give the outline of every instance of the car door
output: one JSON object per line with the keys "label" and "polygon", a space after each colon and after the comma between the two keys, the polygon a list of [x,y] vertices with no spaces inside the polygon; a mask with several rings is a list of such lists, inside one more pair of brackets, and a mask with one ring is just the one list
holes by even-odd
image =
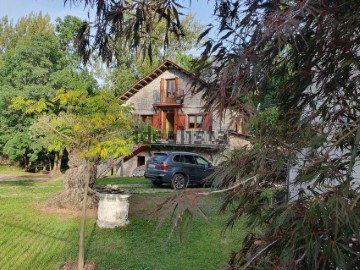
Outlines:
{"label": "car door", "polygon": [[188,173],[189,179],[191,181],[195,181],[200,175],[198,171],[198,166],[195,159],[193,155],[188,154],[184,154],[183,157],[183,165],[185,169]]}
{"label": "car door", "polygon": [[202,180],[207,177],[214,172],[214,168],[211,163],[201,156],[195,156],[195,158],[198,168],[199,176],[198,176],[200,180]]}

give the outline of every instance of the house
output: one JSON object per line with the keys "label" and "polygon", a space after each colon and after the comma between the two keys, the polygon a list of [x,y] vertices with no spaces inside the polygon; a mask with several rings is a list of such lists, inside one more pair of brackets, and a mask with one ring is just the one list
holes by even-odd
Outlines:
{"label": "house", "polygon": [[[144,165],[147,160],[152,156],[154,152],[165,151],[190,151],[200,153],[216,164],[221,160],[221,154],[225,149],[229,147],[229,142],[235,139],[229,140],[228,131],[232,130],[236,132],[238,126],[232,121],[229,113],[224,117],[220,117],[212,112],[204,112],[202,108],[204,104],[203,96],[203,92],[192,91],[194,81],[199,86],[206,86],[206,83],[192,74],[171,61],[167,60],[160,65],[144,77],[129,88],[119,99],[134,107],[136,114],[156,130],[155,136],[152,136],[146,147],[142,146],[134,150],[133,154],[127,157],[117,168],[117,174],[126,176],[133,175],[134,170],[138,167]],[[236,139],[236,145],[242,145],[248,142],[243,139]]]}

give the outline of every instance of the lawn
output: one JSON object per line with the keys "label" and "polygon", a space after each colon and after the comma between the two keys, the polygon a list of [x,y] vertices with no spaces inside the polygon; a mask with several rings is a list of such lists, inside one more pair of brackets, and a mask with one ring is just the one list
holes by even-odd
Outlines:
{"label": "lawn", "polygon": [[[221,197],[207,197],[201,202],[209,220],[195,219],[191,229],[187,231],[185,241],[181,243],[176,236],[168,238],[171,226],[169,222],[162,226],[159,231],[155,231],[157,220],[151,215],[159,202],[169,195],[164,192],[154,194],[133,194],[131,198],[129,218],[131,222],[128,226],[112,230],[108,229],[99,229],[96,225],[96,212],[90,213],[87,224],[86,249],[87,260],[95,263],[99,269],[214,269],[220,269],[225,267],[231,249],[239,247],[244,230],[239,226],[233,233],[229,232],[223,233],[226,216],[220,216],[217,212]],[[0,269],[57,269],[68,261],[76,260],[80,219],[76,212],[54,210],[44,207],[44,202],[56,192],[61,190],[62,182],[17,181],[19,182],[0,182]],[[115,178],[98,181],[100,185],[110,180],[114,183],[126,184],[130,183],[145,184],[145,180],[141,178]]]}

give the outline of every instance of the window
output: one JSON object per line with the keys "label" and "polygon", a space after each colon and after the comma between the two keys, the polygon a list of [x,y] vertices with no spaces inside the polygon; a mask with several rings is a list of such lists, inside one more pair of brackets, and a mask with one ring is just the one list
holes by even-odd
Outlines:
{"label": "window", "polygon": [[153,154],[156,156],[152,159],[156,162],[160,162],[159,163],[164,161],[168,156],[167,154],[157,153]]}
{"label": "window", "polygon": [[188,118],[188,128],[191,129],[200,129],[202,124],[203,118],[203,116],[201,115],[189,115]]}
{"label": "window", "polygon": [[174,155],[173,161],[176,162],[183,162],[183,156],[181,155],[176,155],[175,157]]}
{"label": "window", "polygon": [[194,158],[196,159],[198,165],[202,165],[209,166],[209,162],[202,157],[198,156]]}
{"label": "window", "polygon": [[166,82],[167,93],[167,97],[174,97],[176,93],[176,80],[174,79],[167,79]]}
{"label": "window", "polygon": [[141,116],[141,120],[144,122],[147,122],[152,123],[153,115],[139,115]]}
{"label": "window", "polygon": [[190,155],[184,155],[183,158],[184,156],[184,161],[182,162],[186,163],[191,164],[196,164],[196,160],[195,160],[194,156]]}
{"label": "window", "polygon": [[137,167],[144,165],[145,165],[145,156],[138,156],[137,159]]}

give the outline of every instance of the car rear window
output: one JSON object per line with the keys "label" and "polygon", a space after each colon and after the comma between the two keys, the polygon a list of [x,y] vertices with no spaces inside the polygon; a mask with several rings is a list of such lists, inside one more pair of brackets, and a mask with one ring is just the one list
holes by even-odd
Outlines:
{"label": "car rear window", "polygon": [[166,159],[168,155],[166,154],[159,153],[155,153],[155,157],[152,159],[156,162],[162,162]]}

